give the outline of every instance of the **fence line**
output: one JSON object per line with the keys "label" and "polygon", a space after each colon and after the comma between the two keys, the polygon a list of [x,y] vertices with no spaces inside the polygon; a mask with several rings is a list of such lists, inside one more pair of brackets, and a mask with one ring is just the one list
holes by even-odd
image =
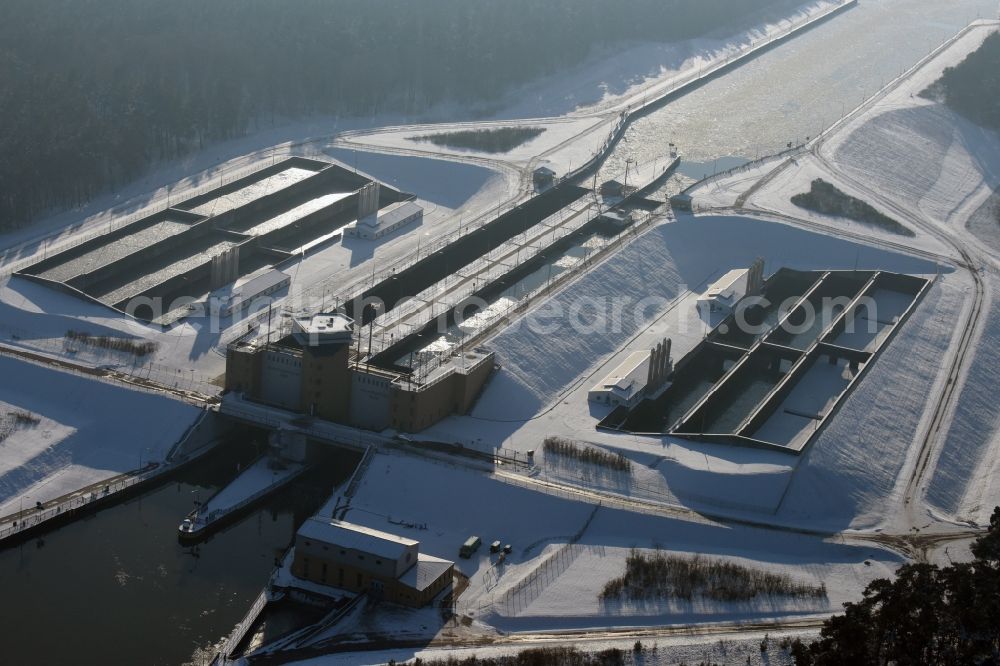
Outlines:
{"label": "fence line", "polygon": [[[108,481],[99,492],[92,490],[57,503],[46,509],[39,510],[30,508],[19,512],[9,526],[0,529],[0,540],[25,531],[54,518],[58,517],[92,503],[103,499],[151,478],[159,473],[161,465],[154,462],[147,465],[144,471],[115,480]],[[3,519],[5,523],[10,517]]]}
{"label": "fence line", "polygon": [[10,345],[27,351],[51,355],[63,359],[68,363],[88,366],[96,371],[101,369],[174,388],[185,389],[205,395],[215,395],[221,390],[209,376],[191,369],[180,368],[142,359],[127,352],[89,349],[85,344],[70,341],[65,338],[45,338],[24,329],[6,324],[0,324],[0,335],[8,340]]}

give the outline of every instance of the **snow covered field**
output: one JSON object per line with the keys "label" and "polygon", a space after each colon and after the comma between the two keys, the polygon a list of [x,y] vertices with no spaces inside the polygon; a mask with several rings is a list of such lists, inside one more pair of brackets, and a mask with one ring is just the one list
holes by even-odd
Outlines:
{"label": "snow covered field", "polygon": [[0,517],[17,513],[22,504],[26,508],[156,461],[161,461],[201,412],[195,407],[157,395],[134,391],[0,355],[0,412],[23,410],[40,417],[40,424],[16,430],[0,444]]}
{"label": "snow covered field", "polygon": [[[818,537],[635,513],[562,498],[515,485],[476,470],[409,456],[381,453],[375,456],[350,504],[344,519],[418,540],[421,552],[452,559],[470,582],[458,601],[459,612],[506,632],[590,627],[633,626],[805,615],[835,611],[843,601],[856,598],[873,577],[888,575],[900,563],[898,557],[874,547],[827,542]],[[744,603],[716,602],[697,598],[687,602],[676,600],[641,604],[601,603],[597,596],[606,582],[624,573],[625,559],[632,547],[702,555],[788,575],[798,582],[814,585],[826,582],[828,597],[806,600],[759,598]],[[471,534],[481,536],[484,545],[469,561],[457,557],[459,545]],[[513,545],[513,553],[503,563],[486,546],[495,539]],[[333,503],[320,512],[327,516]]]}

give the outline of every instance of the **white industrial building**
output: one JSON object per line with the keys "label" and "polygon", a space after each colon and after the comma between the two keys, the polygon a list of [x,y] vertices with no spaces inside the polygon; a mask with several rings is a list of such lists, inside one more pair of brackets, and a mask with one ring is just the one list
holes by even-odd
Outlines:
{"label": "white industrial building", "polygon": [[614,407],[623,406],[630,408],[637,404],[644,396],[649,376],[650,351],[638,351],[629,354],[623,362],[588,392],[588,400],[597,403],[610,405]]}
{"label": "white industrial building", "polygon": [[239,313],[253,303],[254,300],[269,296],[288,287],[291,281],[291,276],[281,271],[272,269],[263,273],[235,283],[230,287],[219,290],[215,295],[221,302],[220,312],[221,316],[228,316]]}
{"label": "white industrial building", "polygon": [[357,237],[369,240],[380,238],[402,227],[422,220],[424,208],[412,201],[406,201],[391,205],[383,211],[369,214],[362,217],[356,222],[345,227],[344,236]]}
{"label": "white industrial building", "polygon": [[710,285],[706,293],[699,297],[697,304],[698,309],[707,312],[723,312],[727,313],[732,310],[736,303],[748,293],[748,277],[750,273],[749,268],[731,270]]}

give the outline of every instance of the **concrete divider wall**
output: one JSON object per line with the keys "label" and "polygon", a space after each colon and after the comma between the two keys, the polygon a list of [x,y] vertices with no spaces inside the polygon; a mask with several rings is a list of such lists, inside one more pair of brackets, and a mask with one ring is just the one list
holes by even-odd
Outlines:
{"label": "concrete divider wall", "polygon": [[[209,280],[212,260],[208,259],[204,262],[185,272],[174,276],[124,300],[114,304],[115,308],[122,311],[133,298],[154,298],[159,297],[169,301],[178,296],[171,297],[170,292],[182,292],[184,296],[197,297],[202,294],[192,292],[199,291],[199,284]],[[249,239],[240,245],[242,263],[242,248],[253,240]],[[163,306],[168,306],[170,302],[165,302]]]}

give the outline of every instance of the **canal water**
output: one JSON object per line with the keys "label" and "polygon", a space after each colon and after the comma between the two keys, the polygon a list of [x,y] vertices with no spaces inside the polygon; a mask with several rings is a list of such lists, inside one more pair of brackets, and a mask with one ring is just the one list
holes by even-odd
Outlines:
{"label": "canal water", "polygon": [[0,605],[0,664],[70,664],[175,665],[208,663],[215,654],[213,649],[239,622],[266,582],[278,556],[288,547],[297,527],[327,499],[335,486],[350,476],[358,457],[347,452],[323,463],[321,471],[302,478],[196,547],[182,546],[177,539],[177,525],[199,497],[203,501],[235,475],[237,462],[247,463],[256,453],[248,435],[241,435],[176,478],[129,501],[104,510],[28,542],[0,551],[0,584],[5,602]]}
{"label": "canal water", "polygon": [[648,116],[633,123],[602,169],[602,179],[621,178],[628,158],[644,164],[667,155],[669,142],[676,143],[685,161],[696,164],[681,167],[680,175],[695,179],[786,148],[788,142],[797,143],[820,132],[977,17],[996,17],[998,8],[996,0],[863,0],[856,6],[672,102]]}

